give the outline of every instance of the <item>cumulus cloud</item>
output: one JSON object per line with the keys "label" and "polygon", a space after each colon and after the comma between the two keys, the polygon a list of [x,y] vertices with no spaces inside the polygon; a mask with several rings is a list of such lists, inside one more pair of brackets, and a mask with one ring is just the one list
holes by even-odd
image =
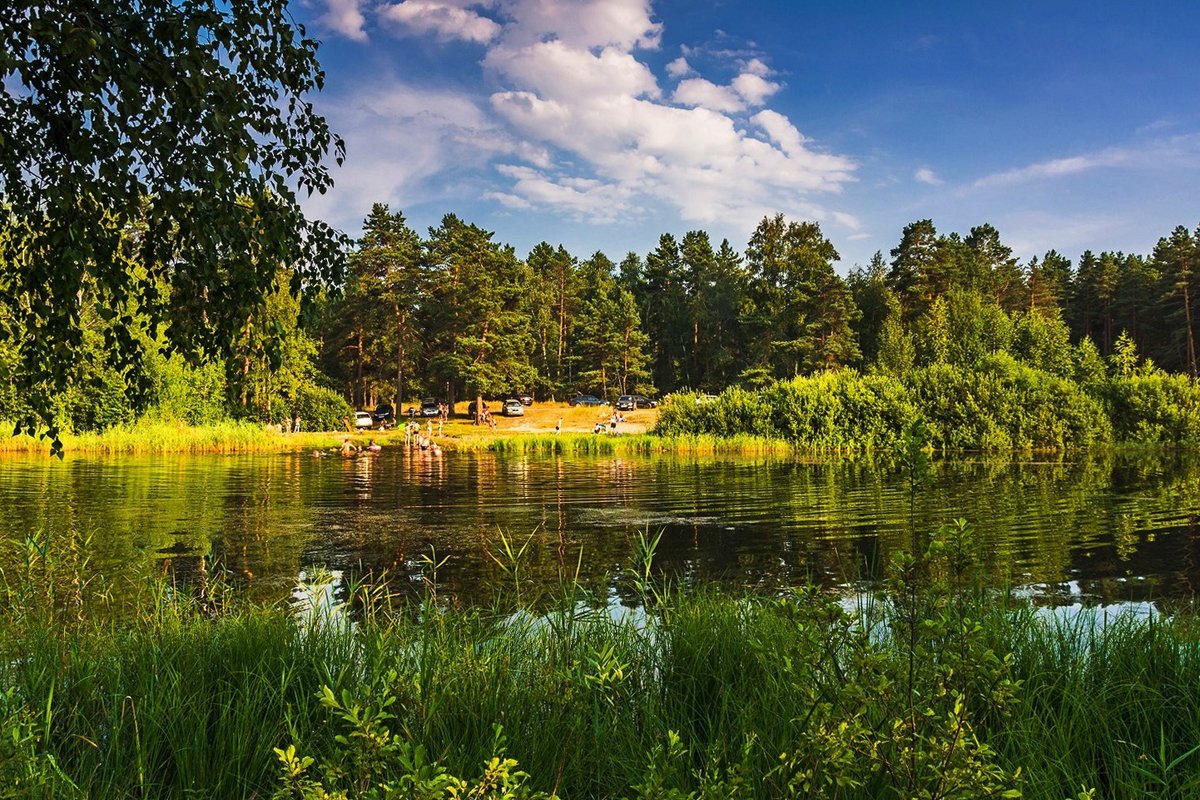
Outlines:
{"label": "cumulus cloud", "polygon": [[382,6],[378,12],[380,19],[400,31],[414,35],[431,35],[442,41],[457,40],[484,43],[491,41],[501,30],[500,24],[474,10],[481,4],[473,3],[457,3],[447,0],[404,0],[398,3]]}
{"label": "cumulus cloud", "polygon": [[486,109],[467,97],[452,92],[421,89],[389,76],[351,96],[323,103],[322,109],[334,130],[355,132],[348,142],[346,162],[337,172],[337,192],[314,196],[305,203],[306,211],[346,227],[362,220],[372,202],[387,202],[400,209],[418,200],[429,200],[431,191],[452,191],[499,157],[516,157],[531,163],[549,164],[551,158],[542,146],[514,139]]}
{"label": "cumulus cloud", "polygon": [[360,0],[327,0],[325,13],[318,17],[318,23],[326,26],[333,31],[356,41],[366,41],[365,20],[360,8]]}
{"label": "cumulus cloud", "polygon": [[938,186],[943,184],[943,182],[932,169],[922,167],[914,173],[914,179],[918,182],[932,186]]}
{"label": "cumulus cloud", "polygon": [[652,20],[649,0],[575,0],[571,3],[560,0],[501,0],[501,9],[510,20],[505,30],[505,37],[510,45],[519,46],[554,38],[571,47],[584,49],[614,47],[627,51],[642,48],[655,49],[659,44],[662,26]]}
{"label": "cumulus cloud", "polygon": [[[407,115],[397,129],[378,124],[381,137],[372,147],[410,149],[403,143],[420,141],[423,149],[400,186],[472,164],[487,164],[500,183],[478,193],[507,208],[549,210],[579,219],[610,223],[642,212],[647,204],[673,207],[686,222],[718,222],[750,228],[765,214],[781,211],[857,229],[859,220],[846,213],[827,210],[811,200],[813,194],[836,192],[855,175],[853,160],[815,148],[791,119],[765,105],[782,88],[762,57],[726,54],[714,67],[734,76],[726,85],[698,75],[685,54],[667,64],[664,77],[680,82],[667,93],[641,53],[659,46],[662,30],[647,0],[494,0],[490,4],[463,0],[407,0],[382,7],[379,13],[405,33],[484,43],[481,64],[493,89],[485,101],[449,112],[449,96],[438,96],[428,118],[413,114],[425,101],[403,106]],[[365,100],[380,121],[387,116],[382,104]],[[363,172],[360,181],[383,181],[381,176]],[[356,130],[358,140],[366,139],[357,123],[339,130]]]}
{"label": "cumulus cloud", "polygon": [[780,86],[753,72],[744,72],[735,78],[732,83],[733,89],[751,106],[758,106],[763,104],[768,98],[779,90]]}
{"label": "cumulus cloud", "polygon": [[691,73],[692,69],[688,62],[684,56],[680,56],[666,65],[666,70],[669,77],[674,78],[680,78]]}
{"label": "cumulus cloud", "polygon": [[740,94],[729,87],[719,86],[703,78],[690,78],[680,82],[672,96],[674,102],[681,105],[706,108],[718,111],[736,112],[745,109],[745,104]]}

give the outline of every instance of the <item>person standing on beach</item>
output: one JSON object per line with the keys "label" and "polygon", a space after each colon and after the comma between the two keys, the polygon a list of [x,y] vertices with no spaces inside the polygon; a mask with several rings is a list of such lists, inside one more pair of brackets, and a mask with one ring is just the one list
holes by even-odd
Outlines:
{"label": "person standing on beach", "polygon": [[559,435],[561,431],[562,425],[562,418],[560,417],[557,422],[555,428],[555,435]]}

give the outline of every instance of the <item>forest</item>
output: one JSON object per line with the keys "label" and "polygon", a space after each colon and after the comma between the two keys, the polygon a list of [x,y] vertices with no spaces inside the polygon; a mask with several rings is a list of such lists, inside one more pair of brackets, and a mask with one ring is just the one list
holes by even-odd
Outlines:
{"label": "forest", "polygon": [[[530,391],[540,402],[587,392],[612,400],[619,394],[717,393],[734,386],[752,392],[801,376],[849,370],[860,376],[887,375],[912,389],[917,383],[966,379],[1000,359],[1086,390],[1107,375],[1156,375],[1189,396],[1197,368],[1195,320],[1200,289],[1200,231],[1179,226],[1158,241],[1150,255],[1086,251],[1075,261],[1053,250],[1022,264],[990,223],[943,235],[927,218],[905,226],[895,247],[841,276],[835,268],[840,256],[817,224],[765,216],[741,251],[725,239],[715,246],[707,232],[664,233],[652,252],[626,254],[618,264],[601,251],[584,257],[543,241],[523,258],[492,233],[449,213],[423,237],[397,212],[377,203],[365,220],[362,238],[347,245],[345,274],[339,283],[298,283],[286,267],[276,269],[275,290],[249,315],[225,361],[193,364],[181,353],[165,355],[150,327],[131,326],[144,345],[140,364],[123,366],[107,354],[115,326],[129,325],[81,292],[82,348],[68,390],[55,397],[56,412],[67,430],[88,431],[133,421],[143,414],[199,425],[238,417],[271,422],[298,414],[315,426],[335,426],[351,410],[386,402],[402,407],[426,395],[449,401]],[[15,419],[25,410],[12,380],[0,389],[0,418]],[[0,346],[0,371],[17,369],[22,335]]]}

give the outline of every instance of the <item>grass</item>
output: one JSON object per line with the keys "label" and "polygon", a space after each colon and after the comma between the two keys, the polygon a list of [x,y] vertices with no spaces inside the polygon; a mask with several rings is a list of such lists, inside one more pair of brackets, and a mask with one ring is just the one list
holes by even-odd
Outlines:
{"label": "grass", "polygon": [[[176,453],[187,454],[218,453],[279,452],[328,448],[338,445],[343,434],[332,432],[307,432],[296,434],[283,434],[276,428],[255,423],[233,421],[207,426],[193,426],[177,423],[147,421],[134,425],[113,427],[102,432],[61,435],[65,453],[128,454],[132,455]],[[0,438],[0,452],[49,453],[49,441],[23,435]]]}
{"label": "grass", "polygon": [[[523,418],[496,417],[496,427],[475,425],[465,417],[466,403],[460,403],[462,415],[453,417],[443,426],[420,419],[421,432],[432,429],[435,439],[446,451],[488,451],[510,453],[633,455],[655,453],[693,455],[734,454],[758,455],[792,453],[793,447],[786,442],[749,436],[728,437],[698,436],[658,437],[647,433],[657,417],[657,409],[628,412],[616,435],[591,433],[597,421],[607,421],[611,408],[571,407],[564,403],[544,403],[528,408]],[[249,422],[230,422],[194,427],[178,423],[147,421],[134,425],[114,427],[99,433],[63,434],[64,452],[96,454],[217,454],[263,452],[286,452],[329,449],[337,446],[346,432],[309,432],[286,434],[273,427]],[[49,441],[22,435],[0,439],[0,452],[48,453]],[[351,440],[362,446],[370,437],[386,446],[399,446],[404,439],[401,429],[386,431],[354,432]],[[554,433],[557,424],[562,432]]]}
{"label": "grass", "polygon": [[291,608],[245,606],[218,584],[196,590],[163,584],[143,595],[140,614],[114,621],[94,612],[110,601],[101,585],[79,585],[42,550],[28,549],[24,574],[3,576],[6,613],[0,623],[0,797],[317,798],[326,790],[349,797],[452,797],[535,798],[1005,797],[1192,797],[1200,790],[1200,624],[1190,612],[1152,619],[1049,615],[972,583],[961,526],[936,533],[923,557],[899,558],[881,595],[854,608],[813,588],[771,597],[671,591],[652,570],[652,541],[612,580],[622,596],[640,599],[635,609],[600,604],[569,584],[552,596],[529,597],[504,552],[496,571],[498,606],[460,610],[439,603],[432,559],[425,600],[412,605],[389,593],[386,581],[341,588],[344,604],[302,622]]}
{"label": "grass", "polygon": [[645,433],[624,435],[565,433],[557,435],[528,433],[512,435],[480,435],[449,442],[447,449],[474,451],[483,450],[502,453],[585,454],[619,455],[624,454],[669,454],[692,455],[742,454],[747,455],[784,454],[793,452],[793,447],[786,442],[749,436],[723,438],[707,436],[660,437]]}

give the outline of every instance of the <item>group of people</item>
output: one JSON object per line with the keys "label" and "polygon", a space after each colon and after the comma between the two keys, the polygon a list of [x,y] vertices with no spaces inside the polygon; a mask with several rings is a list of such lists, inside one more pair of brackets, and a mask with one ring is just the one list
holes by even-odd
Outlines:
{"label": "group of people", "polygon": [[281,433],[297,433],[301,432],[301,416],[297,413],[290,417],[285,417],[283,421],[277,424]]}
{"label": "group of people", "polygon": [[[416,448],[421,451],[440,453],[440,448],[433,436],[433,425],[431,419],[427,421],[425,432],[421,432],[421,426],[414,420],[410,420],[404,427],[405,440],[405,447]],[[439,435],[441,432],[442,422],[439,418]]]}
{"label": "group of people", "polygon": [[[598,421],[593,428],[593,433],[599,434],[606,433],[613,434],[617,433],[617,424],[625,422],[623,414],[614,410],[606,424],[603,420]],[[558,432],[558,428],[556,428],[556,433]],[[561,419],[559,424],[561,427]]]}
{"label": "group of people", "polygon": [[339,453],[344,457],[348,457],[363,453],[377,453],[382,450],[382,446],[376,443],[374,439],[370,439],[367,445],[361,447],[354,445],[351,441],[349,436],[345,436],[339,448]]}

